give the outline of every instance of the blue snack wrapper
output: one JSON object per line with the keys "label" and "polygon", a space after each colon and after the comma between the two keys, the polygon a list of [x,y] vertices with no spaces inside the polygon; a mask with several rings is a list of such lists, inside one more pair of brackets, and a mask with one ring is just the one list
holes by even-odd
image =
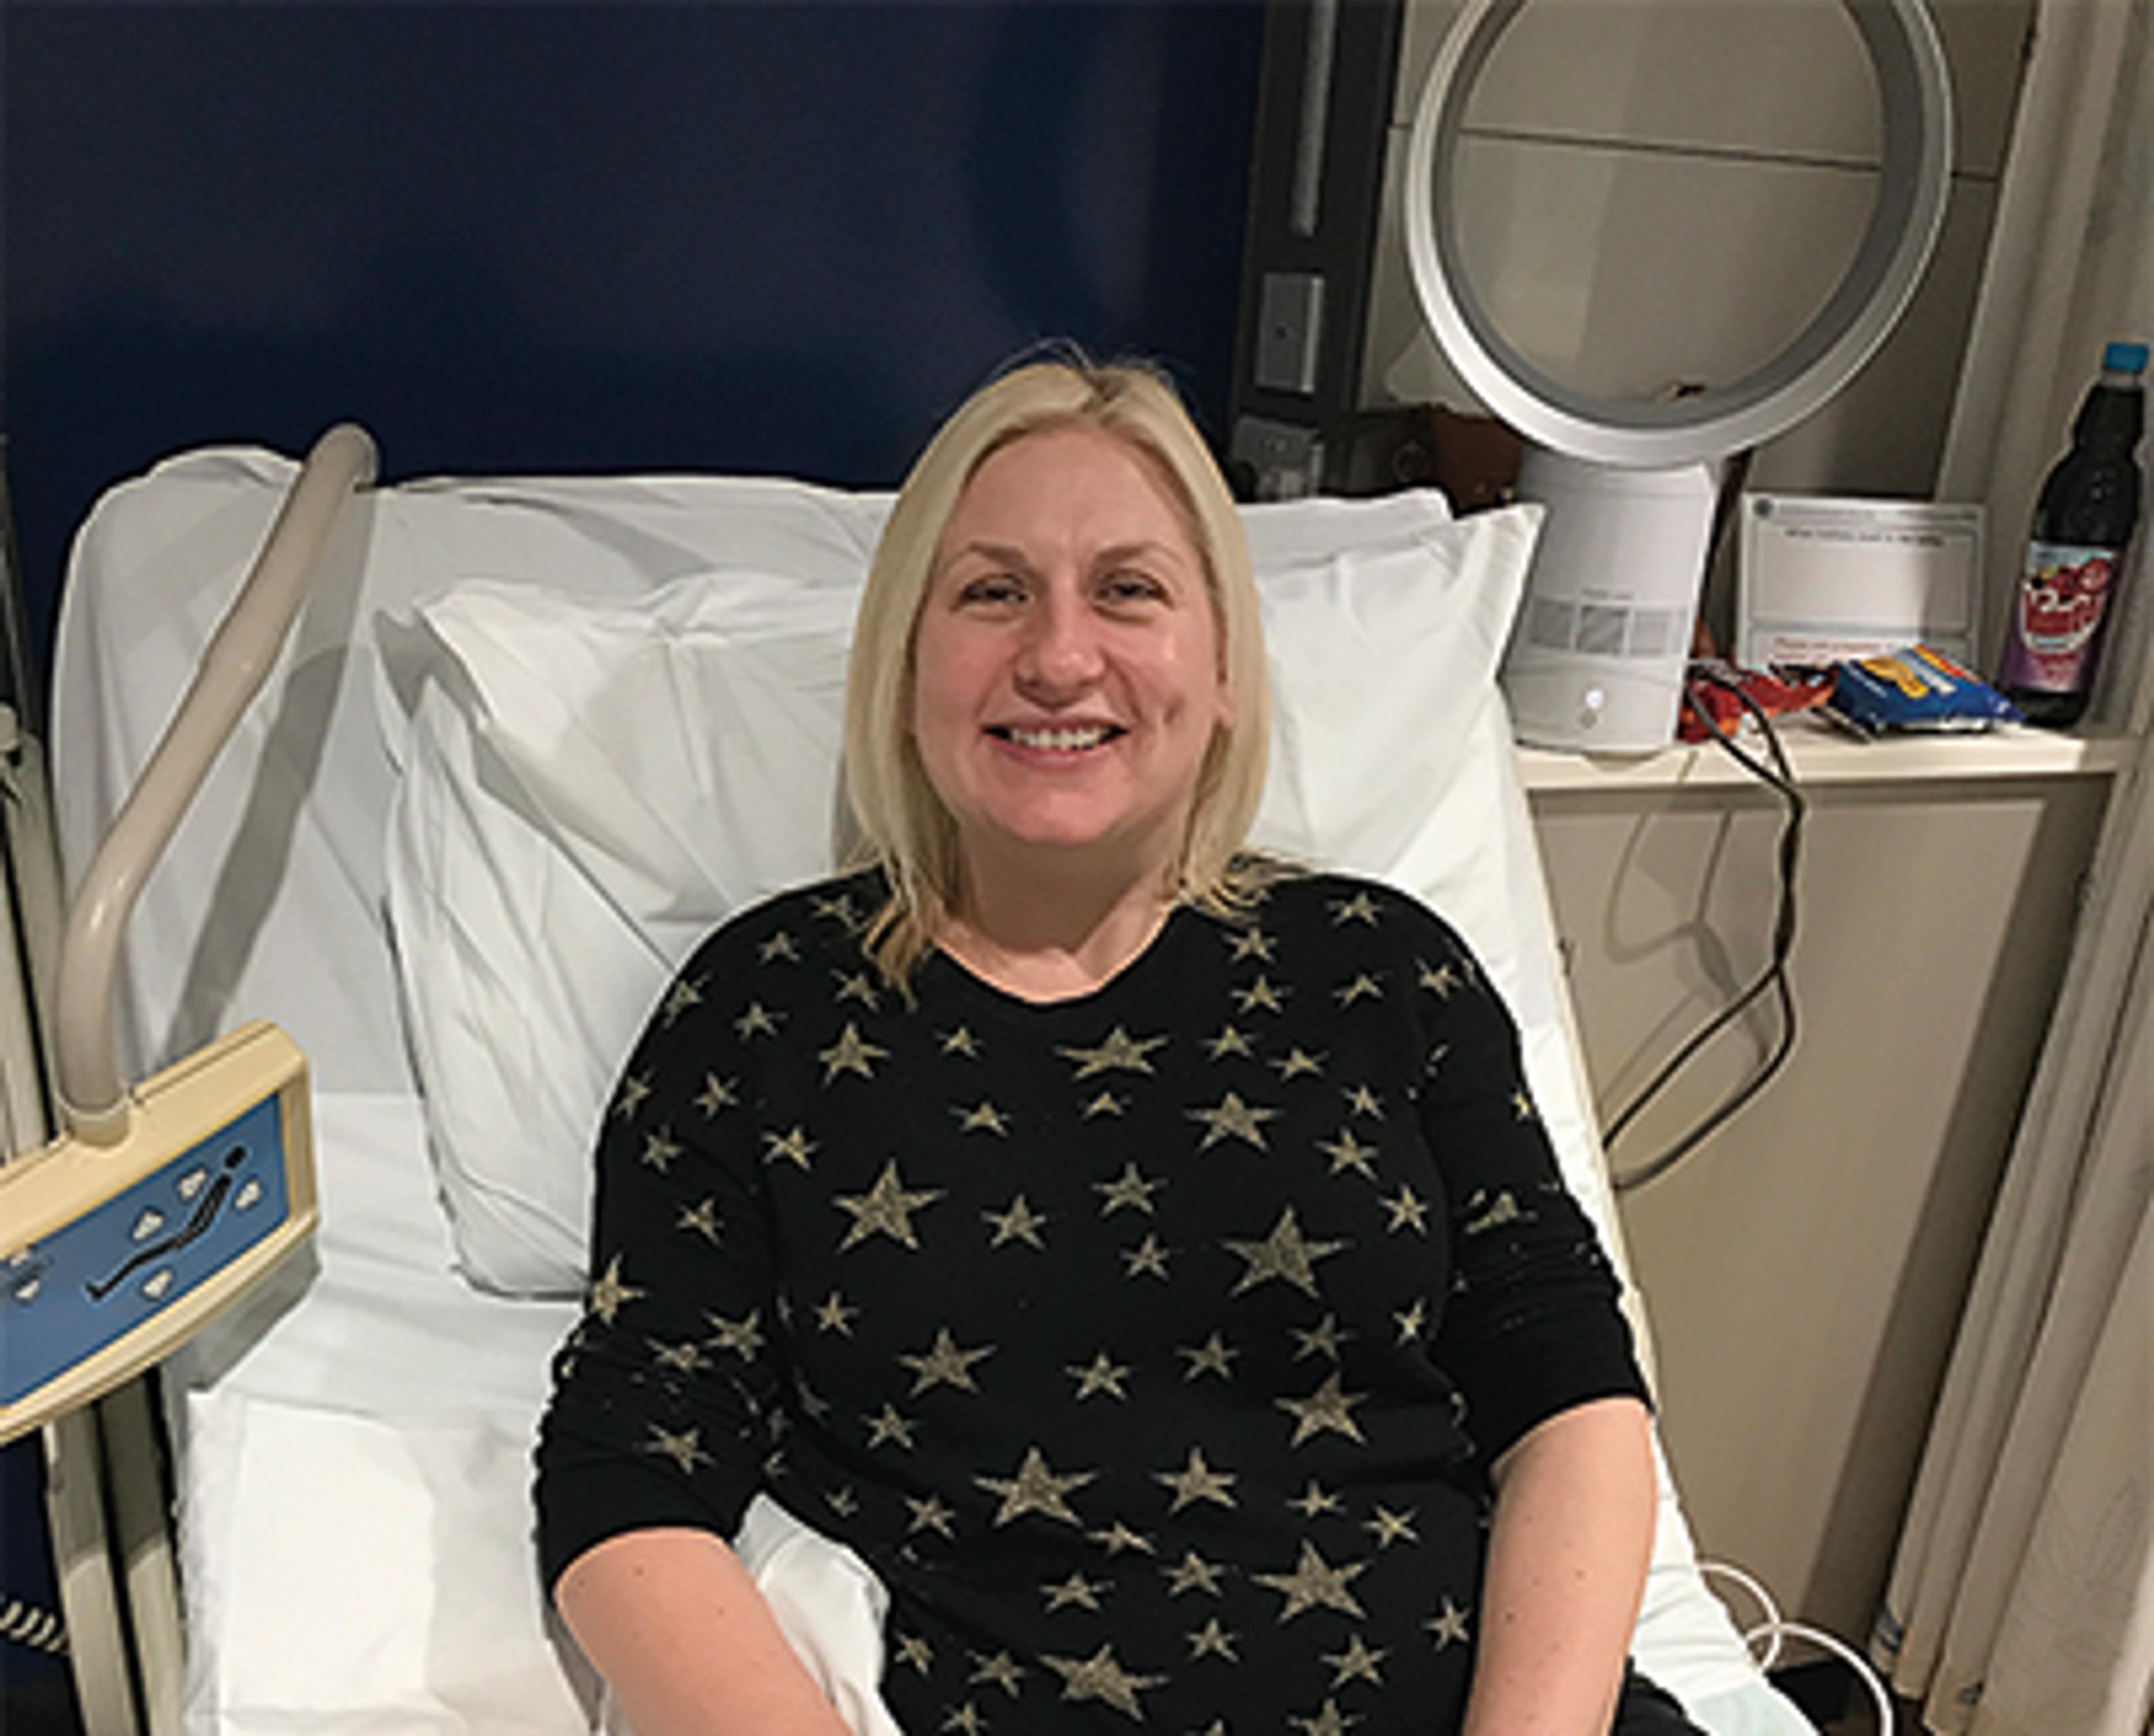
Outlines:
{"label": "blue snack wrapper", "polygon": [[1820,708],[1835,721],[1867,738],[1895,733],[1983,730],[2023,721],[2015,707],[1999,692],[1947,658],[1923,646],[1911,646],[1892,653],[1843,661],[1832,666],[1832,689]]}

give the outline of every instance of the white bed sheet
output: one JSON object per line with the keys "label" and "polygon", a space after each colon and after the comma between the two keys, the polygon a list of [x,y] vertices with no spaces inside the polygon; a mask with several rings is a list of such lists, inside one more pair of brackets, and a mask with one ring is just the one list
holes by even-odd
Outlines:
{"label": "white bed sheet", "polygon": [[[277,1019],[314,1057],[324,1225],[313,1254],[254,1305],[207,1331],[169,1366],[189,1606],[191,1730],[582,1730],[596,1713],[592,1683],[549,1625],[529,1562],[525,1459],[550,1351],[572,1312],[566,1305],[485,1296],[461,1277],[426,1157],[422,1111],[400,1027],[384,899],[383,842],[397,776],[375,713],[373,619],[466,578],[544,579],[587,595],[629,595],[717,564],[856,575],[871,546],[883,503],[776,483],[676,479],[449,484],[385,492],[349,516],[286,661],[212,780],[137,913],[124,1006],[138,1059],[166,1059],[248,1014]],[[54,742],[64,848],[77,866],[155,735],[291,477],[289,462],[255,451],[191,454],[109,496],[79,541],[62,626]],[[1687,1536],[1669,1504],[1640,1633],[1640,1655],[1719,1736],[1795,1736],[1808,1727],[1761,1679],[1689,1566]],[[1575,1057],[1558,1046],[1529,1058],[1540,1080],[1570,1077],[1577,1114]]]}

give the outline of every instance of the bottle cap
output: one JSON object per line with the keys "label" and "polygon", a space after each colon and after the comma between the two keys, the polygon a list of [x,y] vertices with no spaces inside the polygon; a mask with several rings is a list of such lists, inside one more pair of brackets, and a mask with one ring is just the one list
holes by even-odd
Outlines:
{"label": "bottle cap", "polygon": [[2108,344],[2104,353],[2102,365],[2105,371],[2131,373],[2142,373],[2147,368],[2150,348],[2145,343],[2115,341]]}

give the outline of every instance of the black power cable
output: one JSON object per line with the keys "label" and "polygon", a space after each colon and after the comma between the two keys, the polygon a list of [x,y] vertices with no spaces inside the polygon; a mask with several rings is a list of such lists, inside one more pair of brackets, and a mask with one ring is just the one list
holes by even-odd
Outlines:
{"label": "black power cable", "polygon": [[1784,1065],[1795,1043],[1796,1009],[1787,967],[1796,932],[1795,881],[1806,804],[1770,717],[1740,686],[1707,669],[1694,668],[1689,678],[1692,688],[1701,682],[1733,695],[1760,727],[1773,763],[1769,767],[1740,745],[1693,693],[1693,707],[1718,745],[1779,795],[1787,808],[1778,844],[1778,903],[1769,962],[1756,978],[1716,1015],[1687,1039],[1615,1117],[1604,1132],[1604,1146],[1610,1149],[1698,1051],[1769,991],[1774,994],[1780,1032],[1773,1050],[1750,1077],[1672,1145],[1636,1168],[1611,1174],[1616,1192],[1632,1191],[1667,1174],[1757,1095]]}

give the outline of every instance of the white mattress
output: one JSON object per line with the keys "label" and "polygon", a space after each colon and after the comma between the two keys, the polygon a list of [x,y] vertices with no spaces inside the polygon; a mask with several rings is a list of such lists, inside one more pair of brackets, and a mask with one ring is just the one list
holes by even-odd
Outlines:
{"label": "white mattress", "polygon": [[[600,1718],[596,1686],[547,1617],[529,1547],[527,1453],[553,1348],[572,1320],[572,1304],[491,1295],[468,1281],[467,1251],[452,1235],[400,1006],[384,857],[399,770],[377,702],[376,633],[416,600],[473,578],[550,585],[571,595],[626,598],[725,563],[841,580],[864,568],[884,503],[782,483],[671,478],[436,484],[382,493],[349,516],[286,660],[210,783],[137,911],[123,1008],[139,1061],[163,1060],[248,1015],[274,1018],[313,1058],[323,1224],[311,1253],[167,1365],[189,1624],[191,1731],[584,1732]],[[78,866],[148,748],[290,478],[289,462],[259,452],[219,451],[181,458],[108,497],[79,541],[64,614],[55,691],[55,763],[64,852]],[[1756,1672],[1721,1608],[1701,1587],[1672,1494],[1665,1504],[1637,1655],[1718,1736],[1799,1736],[1808,1727]],[[860,1729],[873,1723],[874,1594],[828,1553],[784,1548],[776,1529],[748,1539],[797,1636]],[[1560,1020],[1544,1019],[1529,1043],[1536,1090],[1590,1139]],[[1489,759],[1492,825],[1531,850],[1508,757]],[[1271,526],[1272,547],[1320,551],[1341,521],[1330,504]],[[1551,937],[1539,906],[1529,998],[1560,1003]],[[1590,1158],[1573,1176],[1600,1212],[1607,1204]],[[1537,885],[1484,890],[1536,911]]]}

